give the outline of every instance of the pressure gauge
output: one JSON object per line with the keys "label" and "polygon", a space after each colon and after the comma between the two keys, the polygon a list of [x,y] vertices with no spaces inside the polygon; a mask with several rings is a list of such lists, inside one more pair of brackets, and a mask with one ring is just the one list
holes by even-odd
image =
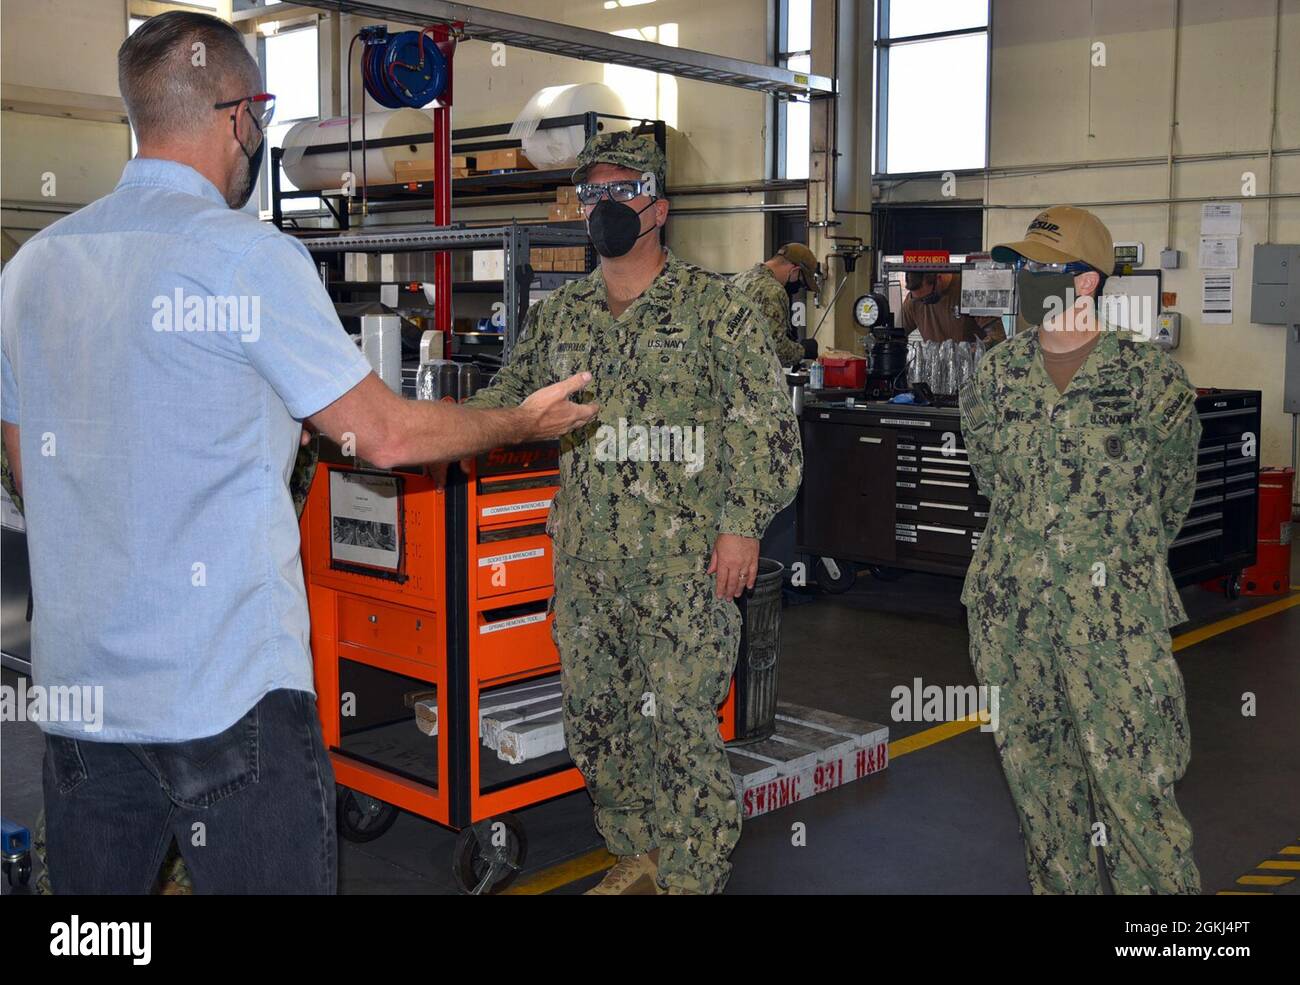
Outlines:
{"label": "pressure gauge", "polygon": [[853,313],[856,322],[862,329],[871,329],[879,323],[883,315],[888,309],[887,301],[881,295],[872,293],[861,296],[854,302]]}

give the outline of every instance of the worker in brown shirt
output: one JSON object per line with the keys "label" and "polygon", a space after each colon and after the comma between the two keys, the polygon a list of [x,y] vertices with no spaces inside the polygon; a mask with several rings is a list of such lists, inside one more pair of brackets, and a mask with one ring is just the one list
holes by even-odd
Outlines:
{"label": "worker in brown shirt", "polygon": [[960,278],[951,272],[910,271],[905,274],[905,285],[908,293],[902,304],[899,318],[901,326],[909,331],[916,328],[924,341],[942,342],[951,339],[957,341],[975,341],[980,338],[989,346],[1006,339],[999,317],[977,317],[959,314],[960,292]]}

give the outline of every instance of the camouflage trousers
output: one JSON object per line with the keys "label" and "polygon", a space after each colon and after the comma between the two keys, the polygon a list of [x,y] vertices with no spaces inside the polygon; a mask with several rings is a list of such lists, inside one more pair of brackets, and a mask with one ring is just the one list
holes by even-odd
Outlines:
{"label": "camouflage trousers", "polygon": [[741,815],[716,712],[727,695],[738,652],[741,616],[733,601],[716,599],[706,557],[697,555],[616,561],[588,561],[555,553],[554,634],[561,658],[565,735],[569,754],[582,772],[595,807],[595,820],[611,854],[639,854],[658,847],[658,879],[663,886],[705,893],[720,892],[730,873],[729,857],[740,837]]}
{"label": "camouflage trousers", "polygon": [[1100,846],[1112,888],[1119,894],[1199,894],[1201,880],[1192,855],[1192,831],[1174,799],[1174,783],[1183,776],[1191,754],[1182,675],[1173,657],[1169,633],[1160,631],[1081,646],[1069,646],[1058,640],[1026,640],[1008,626],[991,624],[970,611],[971,661],[980,684],[999,687],[999,722],[994,735],[1003,770],[1019,815],[1031,890],[1036,894],[1096,894],[1103,891],[1096,850]]}

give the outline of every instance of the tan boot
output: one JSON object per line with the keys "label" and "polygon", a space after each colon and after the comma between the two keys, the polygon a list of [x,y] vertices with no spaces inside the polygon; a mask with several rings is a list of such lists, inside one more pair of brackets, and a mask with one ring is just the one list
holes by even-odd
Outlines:
{"label": "tan boot", "polygon": [[663,893],[656,880],[657,870],[658,848],[646,853],[621,857],[596,886],[589,890],[583,895],[658,895]]}

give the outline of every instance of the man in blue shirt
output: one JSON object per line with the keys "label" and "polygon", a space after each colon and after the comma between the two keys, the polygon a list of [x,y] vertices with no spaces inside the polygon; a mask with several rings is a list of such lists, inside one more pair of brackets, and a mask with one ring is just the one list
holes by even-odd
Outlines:
{"label": "man in blue shirt", "polygon": [[147,21],[119,50],[119,83],[140,147],[114,192],[33,236],[6,267],[2,277],[4,442],[26,499],[34,601],[33,664],[35,689],[46,701],[45,801],[51,878],[55,892],[146,892],[174,836],[201,892],[332,892],[336,882],[333,779],[314,708],[308,613],[289,478],[304,421],[378,466],[457,459],[507,443],[556,437],[589,420],[596,410],[567,400],[589,379],[584,373],[533,394],[518,407],[488,411],[402,400],[378,379],[342,328],[303,245],[240,211],[256,181],[271,101],[238,32],[215,17],[170,12]]}

